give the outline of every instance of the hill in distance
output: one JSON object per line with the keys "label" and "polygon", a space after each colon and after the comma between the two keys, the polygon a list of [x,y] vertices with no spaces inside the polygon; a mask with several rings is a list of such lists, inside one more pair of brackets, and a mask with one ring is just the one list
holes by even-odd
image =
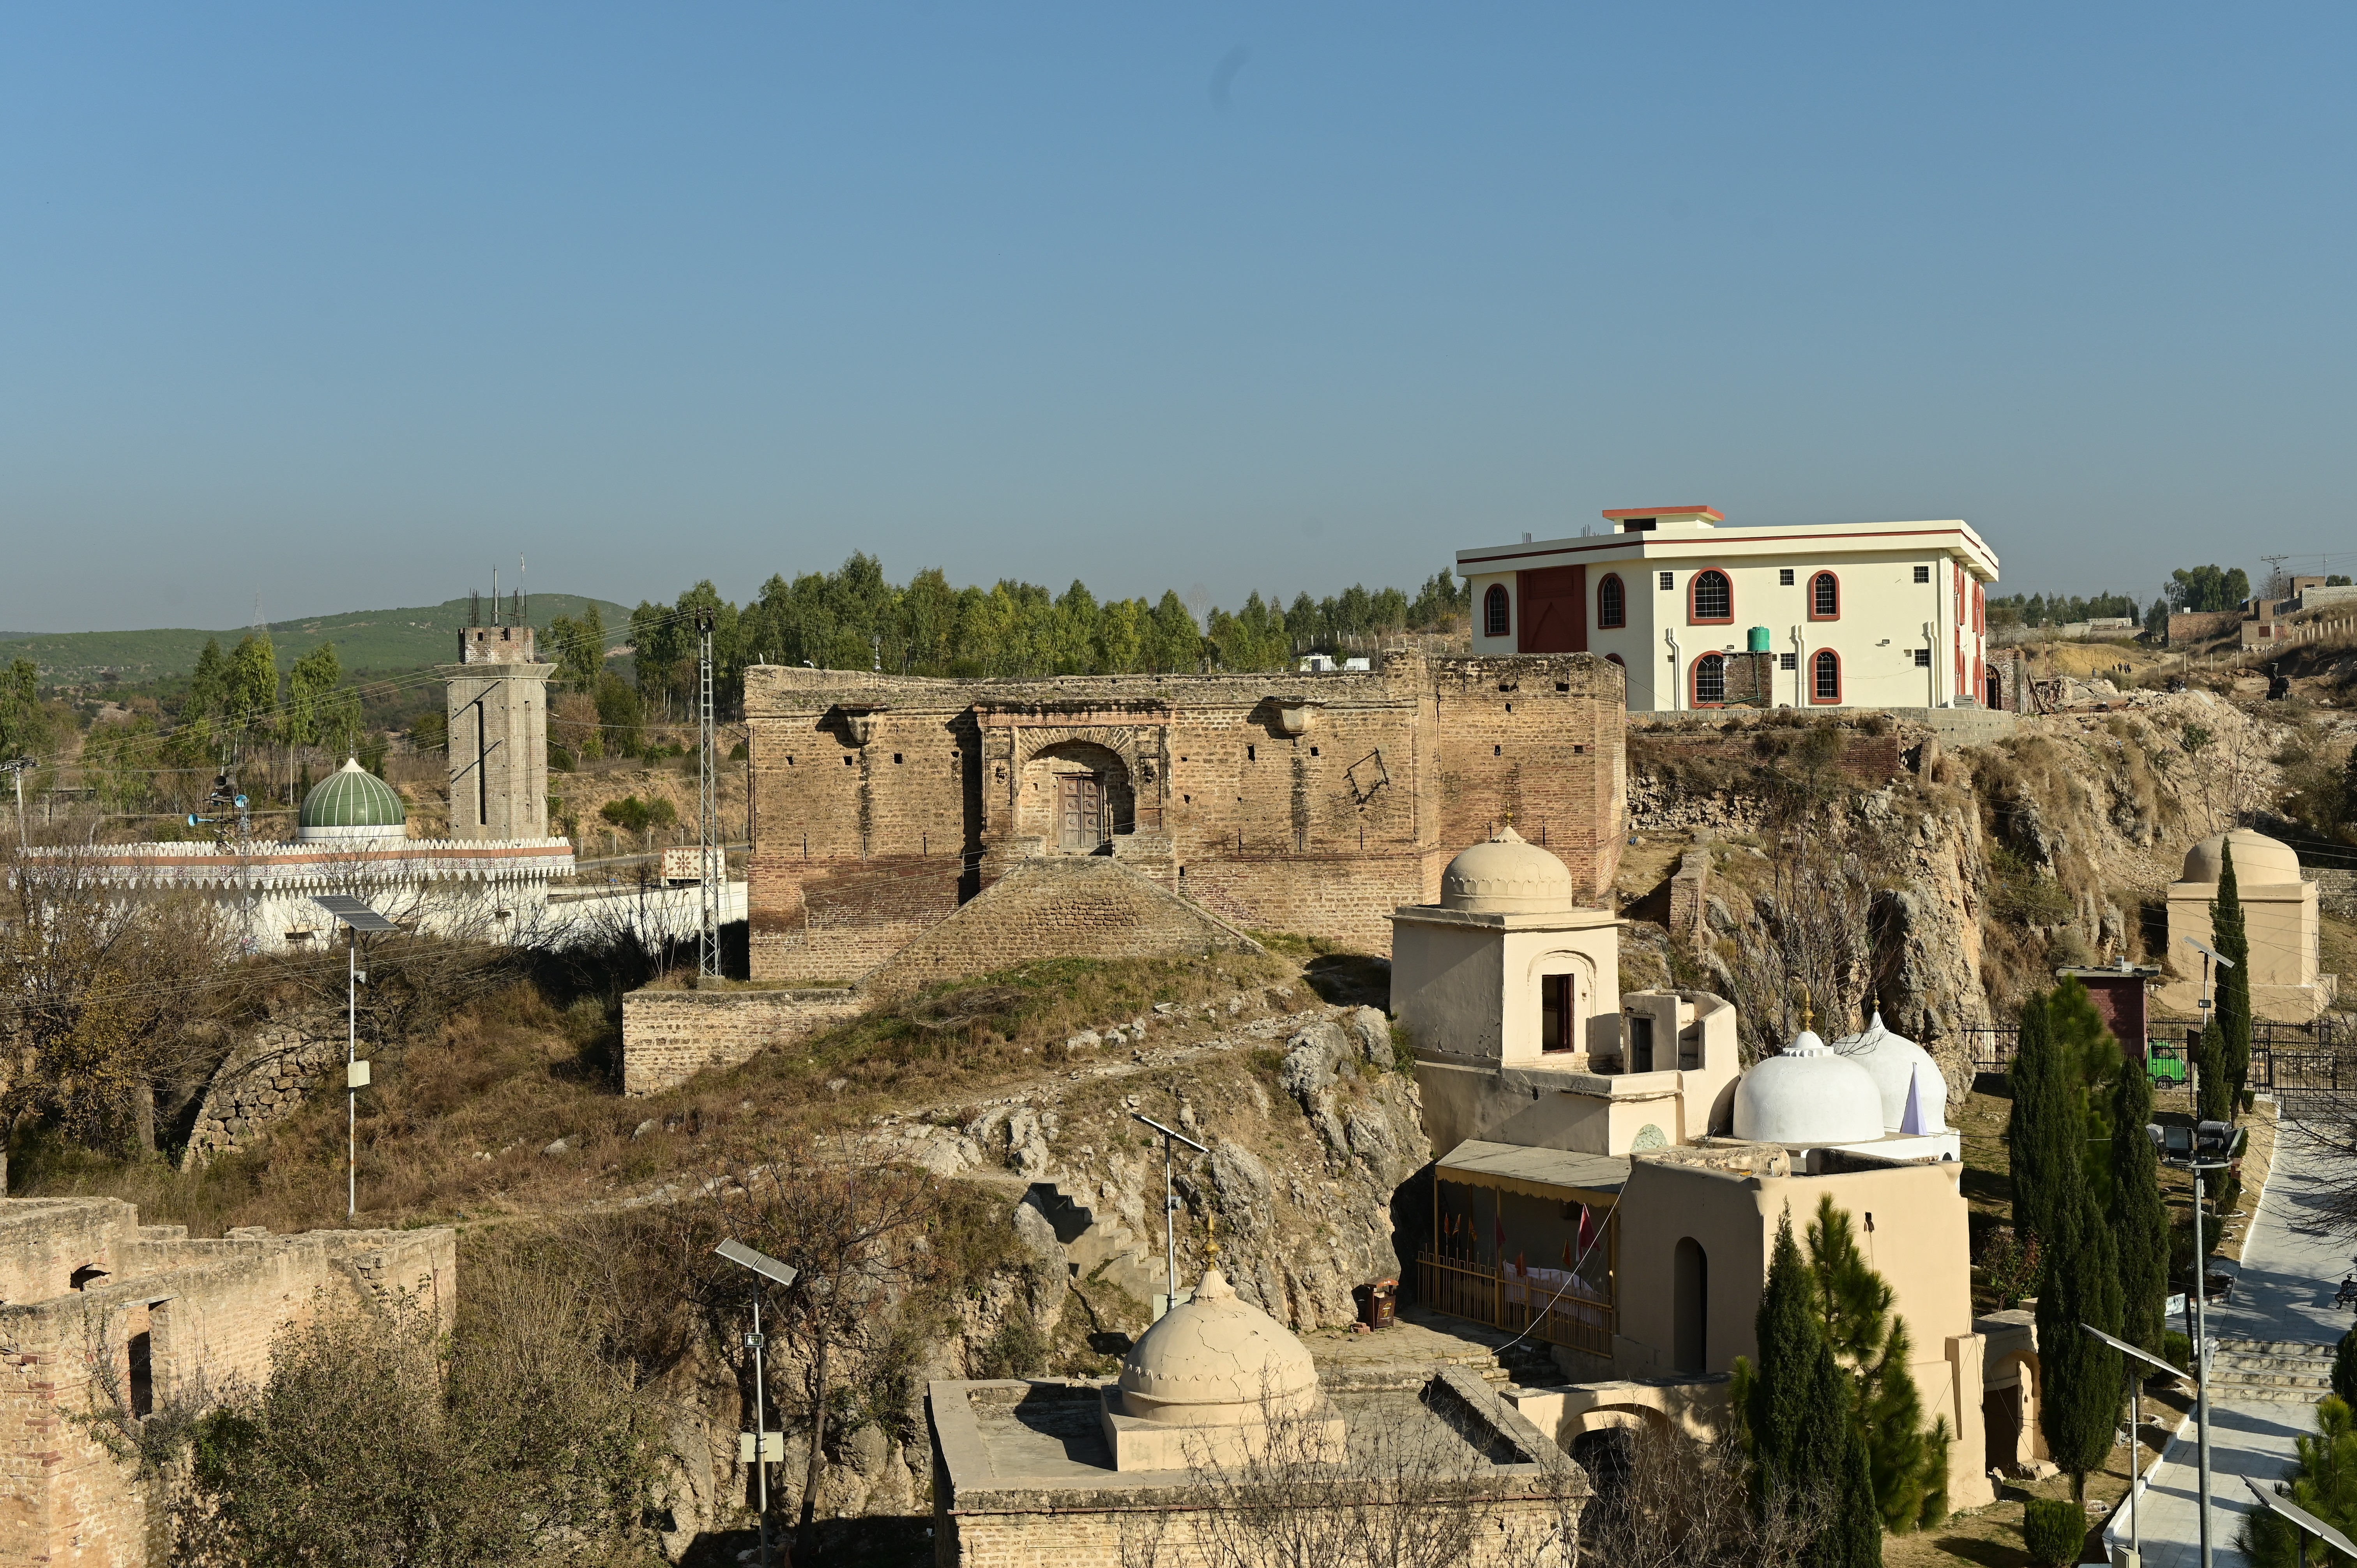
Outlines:
{"label": "hill in distance", "polygon": [[[0,664],[21,657],[35,660],[44,686],[141,685],[188,675],[208,639],[217,639],[225,652],[251,629],[241,627],[221,630],[176,628],[48,634],[0,633]],[[281,671],[323,643],[333,642],[345,671],[380,673],[451,662],[457,658],[457,635],[466,622],[469,600],[460,596],[436,606],[359,611],[273,622],[267,628]],[[617,603],[562,594],[533,592],[529,598],[529,620],[543,628],[557,615],[577,616],[594,603],[610,634],[626,626],[629,610]]]}

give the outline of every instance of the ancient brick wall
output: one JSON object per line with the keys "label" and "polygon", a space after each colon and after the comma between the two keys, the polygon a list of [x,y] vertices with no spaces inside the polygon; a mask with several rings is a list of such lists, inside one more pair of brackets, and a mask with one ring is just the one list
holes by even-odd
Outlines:
{"label": "ancient brick wall", "polygon": [[1092,848],[1062,843],[1058,775],[1080,772],[1103,781],[1114,854],[1240,926],[1316,934],[1375,951],[1387,950],[1391,908],[1433,897],[1445,861],[1507,818],[1561,854],[1592,896],[1610,885],[1625,793],[1621,671],[1587,654],[1472,659],[1397,654],[1365,673],[1078,677],[1024,682],[956,682],[762,666],[746,672],[756,798],[750,920],[754,973],[761,979],[837,983],[865,974],[1016,865],[1032,856]]}
{"label": "ancient brick wall", "polygon": [[683,1082],[699,1071],[735,1065],[769,1047],[787,1044],[855,1015],[867,1004],[846,990],[700,991],[640,990],[623,997],[624,1093],[630,1095],[652,1094]]}
{"label": "ancient brick wall", "polygon": [[[0,1305],[0,1564],[65,1563],[134,1568],[150,1560],[152,1513],[135,1468],[110,1455],[79,1420],[140,1401],[132,1375],[134,1344],[146,1347],[154,1410],[199,1411],[236,1386],[257,1387],[268,1380],[272,1342],[283,1327],[338,1304],[382,1304],[397,1291],[423,1304],[447,1329],[456,1310],[456,1235],[449,1230],[312,1232],[290,1237],[247,1230],[218,1240],[188,1240],[182,1227],[140,1227],[134,1207],[109,1198],[0,1203],[0,1269],[38,1293]],[[108,1271],[72,1288],[43,1289],[51,1262],[98,1254]]]}
{"label": "ancient brick wall", "polygon": [[1248,937],[1133,868],[1105,857],[1038,857],[1019,865],[946,920],[921,935],[872,975],[862,989],[882,995],[908,993],[938,982],[982,974],[1040,958],[1124,958],[1201,954],[1209,950],[1259,950]]}

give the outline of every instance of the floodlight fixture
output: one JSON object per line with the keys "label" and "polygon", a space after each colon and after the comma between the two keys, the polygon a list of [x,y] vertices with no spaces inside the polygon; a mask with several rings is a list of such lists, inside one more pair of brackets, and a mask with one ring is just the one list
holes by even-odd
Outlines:
{"label": "floodlight fixture", "polygon": [[2122,1353],[2149,1365],[2161,1373],[2178,1380],[2188,1380],[2190,1375],[2183,1370],[2126,1342],[2083,1322],[2080,1326],[2088,1334]]}

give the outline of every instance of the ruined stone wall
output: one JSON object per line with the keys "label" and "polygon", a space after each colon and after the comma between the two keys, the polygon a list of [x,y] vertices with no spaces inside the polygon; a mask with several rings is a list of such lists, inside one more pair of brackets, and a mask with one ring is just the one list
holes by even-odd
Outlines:
{"label": "ruined stone wall", "polygon": [[737,1065],[764,1049],[791,1043],[856,1015],[866,1004],[848,990],[700,991],[641,989],[623,997],[624,1094],[649,1095],[683,1083],[699,1071]]}
{"label": "ruined stone wall", "polygon": [[273,1125],[291,1114],[322,1077],[345,1063],[349,1042],[345,1017],[338,1015],[268,1021],[234,1049],[215,1073],[202,1103],[183,1159],[184,1168],[194,1168],[217,1155],[249,1146]]}
{"label": "ruined stone wall", "polygon": [[[151,1506],[134,1467],[117,1460],[92,1437],[85,1420],[116,1409],[138,1415],[132,1348],[145,1337],[155,1411],[199,1412],[238,1387],[256,1388],[268,1379],[273,1341],[285,1326],[339,1304],[383,1305],[398,1293],[418,1302],[447,1329],[456,1316],[456,1234],[448,1230],[314,1232],[283,1237],[251,1229],[217,1240],[188,1240],[182,1227],[141,1227],[133,1205],[98,1198],[0,1202],[0,1271],[37,1293],[0,1305],[0,1564],[69,1563],[135,1568],[149,1560]],[[77,1288],[45,1289],[56,1263],[77,1259],[76,1268],[105,1267]]]}
{"label": "ruined stone wall", "polygon": [[1391,909],[1434,897],[1446,859],[1508,819],[1562,855],[1583,885],[1600,897],[1616,865],[1625,786],[1621,671],[1589,655],[1474,659],[1391,654],[1379,671],[1346,674],[1078,677],[1024,682],[955,682],[759,666],[747,672],[756,800],[749,919],[755,975],[768,980],[844,981],[866,973],[1021,860],[1059,852],[1056,769],[1094,769],[1113,783],[1113,854],[1240,927],[1315,934],[1372,951],[1387,951]]}

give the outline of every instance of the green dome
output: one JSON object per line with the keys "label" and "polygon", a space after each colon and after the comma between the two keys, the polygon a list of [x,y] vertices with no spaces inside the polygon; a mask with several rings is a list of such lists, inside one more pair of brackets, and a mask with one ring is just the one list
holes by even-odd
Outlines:
{"label": "green dome", "polygon": [[302,840],[405,837],[405,810],[396,791],[353,759],[307,792],[300,811],[298,837]]}

